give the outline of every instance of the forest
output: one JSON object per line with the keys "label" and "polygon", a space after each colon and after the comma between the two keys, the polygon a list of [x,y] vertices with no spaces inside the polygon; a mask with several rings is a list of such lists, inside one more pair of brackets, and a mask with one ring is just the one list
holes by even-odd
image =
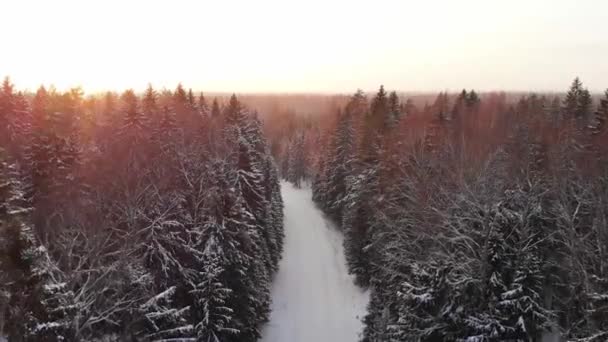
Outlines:
{"label": "forest", "polygon": [[451,94],[440,92],[433,101],[418,106],[394,92],[387,93],[382,86],[371,98],[357,90],[321,130],[302,123],[280,156],[282,172],[295,185],[311,182],[315,201],[340,227],[345,236],[344,246],[349,272],[355,275],[358,284],[371,290],[362,342],[392,341],[538,341],[552,331],[570,341],[600,342],[608,340],[608,131],[608,91],[595,98],[577,77],[565,94],[536,94],[476,93],[473,89]]}
{"label": "forest", "polygon": [[132,90],[86,95],[78,87],[67,91],[41,87],[34,93],[17,90],[6,77],[0,93],[0,334],[12,341],[257,341],[270,314],[271,286],[283,252],[284,224],[281,178],[299,188],[312,187],[312,200],[342,232],[347,266],[359,286],[370,291],[361,342],[408,341],[433,342],[539,341],[548,333],[558,334],[568,341],[599,342],[608,340],[608,92],[593,95],[577,77],[565,93],[445,92],[434,94],[388,92],[382,87],[369,95],[358,89],[353,95],[203,95],[178,85],[175,90],[155,90],[151,85],[142,94]]}
{"label": "forest", "polygon": [[0,141],[2,161],[0,165],[0,334],[12,341],[254,341],[260,337],[259,326],[268,318],[270,282],[281,254],[283,238],[282,198],[279,189],[279,175],[256,113],[246,109],[234,95],[220,108],[217,100],[210,102],[201,94],[197,96],[180,86],[173,92],[158,92],[150,86],[141,96],[130,89],[119,95],[110,92],[101,96],[85,98],[78,87],[64,92],[40,87],[34,95],[17,91],[6,77],[0,92]]}

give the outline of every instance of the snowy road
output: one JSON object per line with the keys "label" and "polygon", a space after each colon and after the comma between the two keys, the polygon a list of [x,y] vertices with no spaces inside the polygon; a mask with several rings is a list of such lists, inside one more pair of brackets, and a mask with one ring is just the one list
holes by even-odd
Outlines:
{"label": "snowy road", "polygon": [[353,284],[353,278],[347,274],[342,244],[342,236],[324,217],[321,211],[315,207],[311,199],[311,191],[307,189],[298,190],[288,183],[282,182],[282,193],[285,204],[285,237],[284,253],[279,270],[274,280],[272,291],[273,300],[270,321],[263,329],[261,342],[357,342],[362,328],[361,318],[365,315],[365,308],[368,301],[368,294]]}

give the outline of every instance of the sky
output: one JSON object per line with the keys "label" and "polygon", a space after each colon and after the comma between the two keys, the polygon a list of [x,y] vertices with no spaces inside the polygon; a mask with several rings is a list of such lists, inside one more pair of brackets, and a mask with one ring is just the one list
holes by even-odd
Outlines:
{"label": "sky", "polygon": [[131,88],[142,90],[149,82],[158,88],[174,88],[178,82],[197,90],[237,92],[307,92],[349,93],[359,88],[366,90],[376,89],[381,83],[390,89],[405,91],[459,90],[466,87],[481,90],[563,91],[577,75],[591,91],[600,91],[608,87],[608,1],[604,0],[427,0],[423,1],[355,0],[197,0],[52,0],[0,0],[0,76],[9,75],[18,88],[35,89],[41,84],[54,84],[59,90],[79,85],[89,92]]}

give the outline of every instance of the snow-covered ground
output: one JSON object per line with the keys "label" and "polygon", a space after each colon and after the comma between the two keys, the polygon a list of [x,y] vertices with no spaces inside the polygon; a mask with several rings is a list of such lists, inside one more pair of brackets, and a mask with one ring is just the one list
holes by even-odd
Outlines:
{"label": "snow-covered ground", "polygon": [[285,241],[283,257],[279,270],[274,280],[272,291],[273,300],[270,321],[263,329],[261,342],[358,342],[362,326],[361,320],[364,316],[369,294],[354,285],[352,277],[348,275],[342,245],[343,237],[313,204],[310,189],[295,189],[291,184],[282,182],[282,193],[285,204]]}

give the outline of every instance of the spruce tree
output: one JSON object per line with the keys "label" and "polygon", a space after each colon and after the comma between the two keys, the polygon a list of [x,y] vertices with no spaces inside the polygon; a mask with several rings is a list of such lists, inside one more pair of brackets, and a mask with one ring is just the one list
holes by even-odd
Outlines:
{"label": "spruce tree", "polygon": [[250,216],[242,206],[242,201],[236,188],[229,188],[230,180],[236,174],[230,164],[220,160],[212,161],[211,171],[215,178],[208,189],[209,199],[209,212],[202,227],[193,227],[194,240],[200,253],[196,257],[198,269],[194,277],[194,286],[189,292],[193,298],[192,313],[195,335],[199,341],[223,341],[235,338],[249,327],[245,321],[250,319],[250,303],[245,293],[248,289],[245,281],[252,260],[246,251],[248,224]]}
{"label": "spruce tree", "polygon": [[177,286],[172,286],[155,295],[140,306],[139,309],[143,317],[142,330],[137,332],[138,335],[150,340],[164,341],[166,340],[186,338],[194,335],[193,326],[187,322],[189,311],[192,307],[175,308]]}
{"label": "spruce tree", "polygon": [[388,96],[382,85],[379,90],[371,102],[370,109],[364,120],[360,133],[361,139],[361,143],[359,147],[361,156],[360,158],[362,165],[373,165],[378,163],[380,150],[382,149],[382,139],[388,128],[388,124],[393,121],[389,106]]}
{"label": "spruce tree", "polygon": [[563,101],[563,107],[564,114],[570,117],[575,115],[578,104],[580,92],[582,91],[582,84],[579,78],[577,76],[573,81],[568,92],[567,93]]}
{"label": "spruce tree", "polygon": [[206,99],[203,93],[204,92],[201,92],[198,99],[198,109],[202,117],[207,118],[210,114],[210,110]]}
{"label": "spruce tree", "polygon": [[162,110],[161,116],[156,128],[155,129],[153,134],[154,136],[154,140],[158,143],[162,150],[166,152],[172,149],[170,148],[175,145],[175,140],[178,136],[179,128],[176,121],[176,116],[173,110],[169,106],[165,105]]}
{"label": "spruce tree", "polygon": [[575,112],[577,117],[587,120],[591,110],[592,103],[592,99],[589,90],[585,88],[580,91],[579,97],[577,103],[576,110]]}
{"label": "spruce tree", "polygon": [[[4,248],[0,252],[0,265],[3,275],[8,276],[8,281],[3,284],[0,291],[8,294],[8,305],[4,314],[7,320],[6,332],[11,341],[71,341],[73,334],[71,317],[74,312],[74,301],[73,294],[67,290],[66,285],[62,280],[56,266],[44,246],[39,243],[30,224],[31,209],[26,206],[23,188],[18,179],[14,167],[7,164],[4,160],[0,160],[0,245]],[[5,153],[0,149],[0,159]]]}
{"label": "spruce tree", "polygon": [[345,113],[340,116],[338,124],[332,136],[331,148],[328,161],[325,167],[326,173],[324,182],[317,191],[317,197],[323,200],[322,204],[324,208],[334,219],[341,220],[343,207],[343,201],[347,194],[347,188],[346,179],[353,171],[355,156],[355,133],[351,116],[349,113]]}
{"label": "spruce tree", "polygon": [[369,110],[369,105],[366,97],[364,93],[360,88],[350,98],[345,108],[345,112],[349,113],[355,118],[363,117]]}
{"label": "spruce tree", "polygon": [[392,91],[389,95],[388,102],[388,111],[389,113],[387,117],[388,122],[384,124],[386,127],[391,128],[395,127],[400,120],[402,115],[401,111],[401,107],[399,98],[396,92]]}
{"label": "spruce tree", "polygon": [[350,273],[356,275],[356,282],[361,286],[368,286],[370,282],[370,259],[368,246],[371,241],[371,224],[374,215],[373,208],[375,197],[374,191],[379,187],[376,183],[378,179],[375,168],[369,168],[360,174],[347,177],[347,194],[344,199],[344,204],[343,215],[341,225],[344,232],[344,251],[348,268]]}
{"label": "spruce tree", "polygon": [[286,175],[286,179],[292,183],[293,183],[295,187],[300,188],[302,182],[306,177],[307,174],[306,169],[307,164],[306,159],[304,141],[304,134],[300,133],[289,143],[288,164]]}
{"label": "spruce tree", "polygon": [[265,193],[265,197],[267,205],[266,212],[266,229],[264,230],[265,236],[269,250],[271,267],[269,271],[274,272],[278,269],[278,263],[282,254],[282,245],[284,236],[283,223],[283,201],[281,196],[278,171],[273,158],[268,152],[265,158],[264,174],[265,184],[264,183]]}
{"label": "spruce tree", "polygon": [[195,111],[197,106],[195,97],[193,92],[191,88],[189,88],[187,96],[187,100],[190,110],[194,112]]}
{"label": "spruce tree", "polygon": [[384,128],[388,120],[388,116],[390,115],[389,98],[382,84],[375,96],[372,100],[370,110],[370,118],[368,122],[371,124],[371,128],[376,130],[380,130]]}
{"label": "spruce tree", "polygon": [[586,88],[583,88],[583,84],[577,76],[572,83],[563,101],[563,105],[562,109],[565,117],[575,119],[579,121],[587,118],[590,112],[592,101],[590,93]]}
{"label": "spruce tree", "polygon": [[37,210],[34,221],[37,229],[45,229],[40,220],[46,221],[44,210],[53,208],[47,206],[49,200],[57,204],[67,203],[70,198],[80,193],[83,189],[78,178],[78,171],[81,162],[79,142],[79,132],[77,128],[77,120],[74,115],[62,112],[52,112],[53,97],[48,94],[45,89],[41,87],[34,98],[34,102],[32,133],[26,149],[26,158],[30,175],[29,180],[28,199],[32,201]]}
{"label": "spruce tree", "polygon": [[104,116],[108,123],[112,121],[117,110],[117,102],[115,94],[111,92],[106,92],[103,99],[103,116]]}
{"label": "spruce tree", "polygon": [[212,118],[216,119],[220,117],[221,115],[220,107],[218,102],[217,98],[214,98],[212,105],[211,114]]}
{"label": "spruce tree", "polygon": [[33,188],[29,189],[27,197],[30,198],[34,197],[34,194],[42,190],[48,185],[44,184],[47,180],[51,171],[47,156],[51,155],[52,148],[51,145],[51,136],[49,130],[47,106],[48,107],[49,96],[45,88],[41,86],[37,91],[32,101],[32,133],[26,155],[31,173],[29,182]]}
{"label": "spruce tree", "polygon": [[470,108],[472,108],[477,105],[480,101],[480,99],[475,90],[471,90],[466,98],[466,105]]}
{"label": "spruce tree", "polygon": [[255,281],[257,277],[261,277],[265,274],[255,274],[258,269],[254,266],[264,262],[263,256],[253,253],[259,250],[256,248],[255,223],[253,215],[247,210],[243,196],[238,188],[229,188],[228,184],[234,184],[238,172],[231,164],[222,165],[226,176],[218,188],[212,189],[216,197],[211,217],[209,221],[217,235],[211,231],[209,237],[213,238],[222,250],[225,263],[223,277],[224,286],[229,289],[231,294],[227,299],[227,306],[233,310],[234,315],[232,320],[227,327],[230,334],[238,332],[233,341],[254,341],[258,336],[258,325],[267,315],[263,307],[270,299],[258,292],[268,284]]}
{"label": "spruce tree", "polygon": [[593,118],[589,127],[592,135],[599,135],[605,130],[606,120],[608,120],[608,89],[604,92],[604,97],[600,99],[600,103],[597,109],[594,113]]}
{"label": "spruce tree", "polygon": [[127,90],[121,95],[123,116],[123,124],[121,128],[121,134],[131,143],[142,140],[146,125],[145,118],[139,108],[139,102],[137,97],[132,89]]}
{"label": "spruce tree", "polygon": [[142,101],[141,100],[142,106],[142,115],[148,119],[146,120],[155,121],[158,119],[158,114],[159,109],[158,104],[158,95],[156,91],[149,83],[144,95]]}
{"label": "spruce tree", "polygon": [[0,146],[8,146],[10,142],[11,132],[9,129],[11,120],[15,114],[14,112],[16,103],[15,95],[13,89],[13,85],[8,77],[4,77],[0,91]]}
{"label": "spruce tree", "polygon": [[196,336],[199,341],[218,342],[225,340],[225,336],[239,333],[239,330],[231,327],[233,320],[233,310],[228,306],[227,302],[233,291],[221,281],[225,279],[223,275],[225,265],[227,261],[223,256],[223,252],[215,239],[217,235],[211,235],[207,246],[203,252],[203,258],[201,262],[202,267],[195,287],[191,292],[196,299],[192,308],[195,321],[197,322],[194,328]]}
{"label": "spruce tree", "polygon": [[[434,104],[429,108],[432,112],[433,116],[432,120],[427,128],[424,140],[424,147],[426,152],[432,154],[438,152],[448,129],[448,123],[452,118],[449,114],[449,98],[447,92],[440,92],[435,100]],[[461,115],[458,111],[456,114]]]}
{"label": "spruce tree", "polygon": [[186,92],[181,83],[179,83],[176,88],[173,95],[173,100],[176,106],[184,105],[189,102],[188,101],[188,96]]}
{"label": "spruce tree", "polygon": [[235,94],[233,94],[230,98],[228,105],[225,109],[224,112],[225,121],[227,125],[237,125],[242,120],[241,116],[243,115],[242,107]]}

